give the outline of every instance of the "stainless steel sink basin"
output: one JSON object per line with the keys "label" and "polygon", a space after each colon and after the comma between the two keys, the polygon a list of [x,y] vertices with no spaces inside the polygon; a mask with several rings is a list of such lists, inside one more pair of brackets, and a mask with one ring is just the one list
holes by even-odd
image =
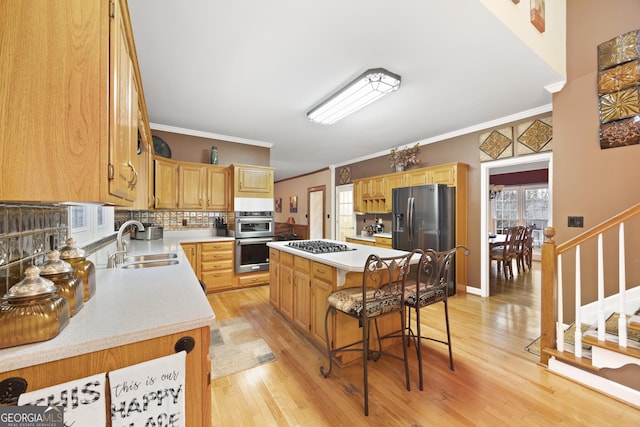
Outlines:
{"label": "stainless steel sink basin", "polygon": [[169,252],[165,253],[147,254],[142,255],[138,255],[126,256],[124,259],[123,264],[128,264],[142,262],[161,260],[169,260],[177,258],[177,253],[173,252]]}
{"label": "stainless steel sink basin", "polygon": [[119,266],[119,268],[128,269],[147,268],[163,266],[175,265],[179,263],[179,260],[175,259],[160,259],[162,260],[157,260],[133,262],[125,263]]}

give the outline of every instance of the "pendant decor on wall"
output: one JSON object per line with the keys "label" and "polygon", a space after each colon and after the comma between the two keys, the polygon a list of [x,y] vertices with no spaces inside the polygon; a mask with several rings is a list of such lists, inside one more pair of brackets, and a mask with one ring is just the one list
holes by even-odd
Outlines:
{"label": "pendant decor on wall", "polygon": [[600,145],[601,149],[640,144],[640,30],[635,30],[618,36],[610,40],[598,45],[598,84],[600,131]]}
{"label": "pendant decor on wall", "polygon": [[350,167],[342,167],[339,173],[339,178],[340,184],[347,184],[351,182],[351,174]]}
{"label": "pendant decor on wall", "polygon": [[484,133],[480,135],[480,144],[479,149],[480,161],[487,161],[505,158],[512,157],[514,153],[513,144],[513,127],[504,127],[506,128],[497,129]]}
{"label": "pendant decor on wall", "polygon": [[517,142],[517,155],[521,155],[532,154],[552,150],[552,140],[553,134],[552,121],[552,117],[550,116],[522,123],[517,126],[516,138]]}

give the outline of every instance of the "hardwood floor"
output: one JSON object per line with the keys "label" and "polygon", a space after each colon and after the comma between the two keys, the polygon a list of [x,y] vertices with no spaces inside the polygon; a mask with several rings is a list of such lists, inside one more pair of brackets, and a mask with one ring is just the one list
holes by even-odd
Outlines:
{"label": "hardwood floor", "polygon": [[[449,371],[446,345],[424,342],[425,390],[419,392],[415,349],[410,347],[411,391],[405,390],[402,363],[389,357],[369,364],[370,416],[363,415],[362,368],[359,362],[343,368],[335,367],[331,377],[324,379],[318,368],[327,363],[326,353],[315,346],[270,306],[267,286],[208,295],[217,318],[247,317],[270,346],[277,358],[274,362],[212,381],[212,426],[363,426],[367,425],[394,426],[514,426],[545,425],[593,426],[597,425],[640,426],[640,409],[634,408],[548,372],[537,363],[538,358],[523,348],[539,335],[539,270],[530,273],[519,274],[511,281],[493,280],[490,298],[466,295],[451,297],[449,301],[455,371]],[[434,335],[445,336],[442,303],[423,310],[423,330],[431,330]]]}

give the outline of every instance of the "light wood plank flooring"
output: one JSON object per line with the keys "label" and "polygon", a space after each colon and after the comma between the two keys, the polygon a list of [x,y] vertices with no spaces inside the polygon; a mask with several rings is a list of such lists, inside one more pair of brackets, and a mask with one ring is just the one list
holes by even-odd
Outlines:
{"label": "light wood plank flooring", "polygon": [[[368,418],[363,415],[362,367],[360,362],[343,368],[337,367],[327,380],[320,374],[319,367],[327,363],[326,354],[310,342],[294,327],[285,321],[269,304],[267,286],[208,295],[218,320],[240,316],[248,318],[270,346],[277,358],[275,362],[212,381],[212,426],[471,426],[606,426],[640,426],[640,410],[629,406],[550,373],[537,363],[538,358],[523,348],[539,335],[539,271],[518,274],[511,282],[495,278],[491,288],[492,298],[482,298],[472,295],[455,296],[449,299],[455,370],[449,371],[446,346],[436,343],[424,343],[425,371],[425,390],[419,392],[415,349],[410,347],[411,391],[405,389],[401,362],[388,357],[369,364],[370,404]],[[444,336],[444,319],[442,303],[423,311],[423,330],[431,330],[434,335]]]}

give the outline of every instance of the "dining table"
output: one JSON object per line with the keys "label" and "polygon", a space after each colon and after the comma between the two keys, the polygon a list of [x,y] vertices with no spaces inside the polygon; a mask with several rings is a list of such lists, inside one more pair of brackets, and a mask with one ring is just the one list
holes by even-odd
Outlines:
{"label": "dining table", "polygon": [[489,251],[490,251],[495,247],[504,245],[504,244],[506,240],[506,234],[490,234],[488,239],[489,245]]}

